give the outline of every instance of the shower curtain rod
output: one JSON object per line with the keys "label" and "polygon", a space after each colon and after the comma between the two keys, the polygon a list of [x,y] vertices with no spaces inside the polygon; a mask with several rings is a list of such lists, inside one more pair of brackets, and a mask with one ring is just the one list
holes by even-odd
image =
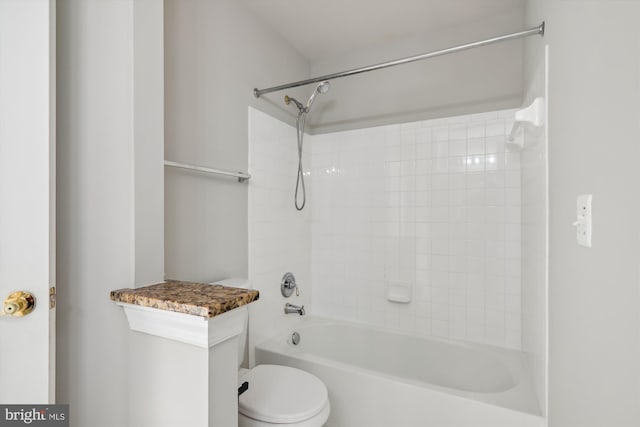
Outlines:
{"label": "shower curtain rod", "polygon": [[461,45],[414,56],[377,64],[321,76],[281,85],[263,89],[254,88],[253,92],[255,97],[259,98],[261,95],[281,90],[334,79],[353,75],[408,63],[452,53],[483,46],[503,41],[511,40],[535,35],[539,35],[543,36],[545,31],[545,23],[544,21],[538,26],[527,30],[503,35],[487,39]]}

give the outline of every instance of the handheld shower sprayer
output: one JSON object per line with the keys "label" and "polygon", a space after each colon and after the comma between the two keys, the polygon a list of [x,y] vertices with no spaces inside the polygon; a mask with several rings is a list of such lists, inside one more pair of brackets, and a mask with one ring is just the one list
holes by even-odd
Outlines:
{"label": "handheld shower sprayer", "polygon": [[313,93],[312,93],[305,106],[294,98],[287,95],[284,96],[284,101],[287,106],[292,102],[295,104],[299,111],[299,114],[305,114],[309,112],[311,107],[314,102],[317,95],[320,94],[324,94],[328,92],[330,85],[329,81],[323,81],[316,87]]}
{"label": "handheld shower sprayer", "polygon": [[329,81],[322,81],[316,88],[310,97],[307,103],[306,108],[307,112],[308,112],[316,98],[317,94],[324,94],[328,92],[330,85]]}
{"label": "handheld shower sprayer", "polygon": [[[296,209],[300,211],[303,209],[306,203],[306,190],[304,180],[304,175],[302,167],[302,161],[303,141],[306,116],[309,112],[312,105],[317,95],[327,93],[330,85],[328,81],[324,81],[318,84],[308,100],[306,106],[305,106],[294,98],[284,95],[284,101],[287,106],[292,102],[295,104],[298,109],[298,113],[296,121],[298,152],[298,158],[299,160],[294,201]],[[298,192],[300,185],[302,188],[302,203],[298,205]]]}

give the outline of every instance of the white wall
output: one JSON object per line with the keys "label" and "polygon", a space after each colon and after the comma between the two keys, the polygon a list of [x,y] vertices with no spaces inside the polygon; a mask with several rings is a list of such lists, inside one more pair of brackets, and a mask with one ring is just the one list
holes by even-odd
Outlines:
{"label": "white wall", "polygon": [[164,83],[163,0],[134,0],[133,5],[133,108],[134,130],[135,240],[135,286],[142,286],[162,281],[164,270],[164,188],[163,184],[164,172],[164,129],[162,125],[164,118]]}
{"label": "white wall", "polygon": [[[267,111],[276,117],[291,122],[291,113],[282,101],[282,93],[256,99],[252,93],[253,88],[269,85],[275,81],[290,80],[308,75],[308,63],[285,40],[255,17],[242,2],[231,0],[165,0],[165,85],[166,103],[165,126],[166,140],[165,159],[235,171],[247,171],[248,148],[247,139],[247,106],[251,105]],[[232,179],[207,176],[166,168],[165,241],[166,277],[186,280],[209,281],[231,277],[247,277],[247,186]]]}
{"label": "white wall", "polygon": [[[260,299],[249,306],[249,330],[250,362],[253,366],[253,346],[272,336],[299,318],[296,314],[284,315],[283,310],[286,302],[304,306],[309,313],[312,293],[311,268],[311,177],[306,175],[307,203],[305,209],[299,213],[294,206],[295,179],[298,163],[295,128],[253,108],[249,108],[249,164],[252,175],[249,185],[249,277],[252,287],[260,291]],[[282,276],[287,272],[293,272],[299,287],[300,295],[286,298],[281,295],[280,286]],[[304,172],[308,174],[310,167],[310,142],[307,142],[303,155]]]}
{"label": "white wall", "polygon": [[59,0],[57,6],[58,75],[57,122],[58,164],[57,209],[58,223],[58,328],[57,401],[71,404],[73,426],[127,426],[129,409],[128,380],[128,326],[121,309],[109,300],[109,290],[133,286],[135,265],[134,256],[134,184],[132,79],[133,61],[133,1]]}
{"label": "white wall", "polygon": [[[640,156],[640,102],[640,27],[636,24],[640,13],[640,3],[633,1],[527,1],[526,19],[529,24],[545,19],[548,25],[544,39],[533,40],[527,45],[528,55],[538,56],[545,42],[550,45],[549,78],[549,198],[550,218],[549,311],[549,426],[631,426],[640,424],[640,315],[639,305],[640,267],[640,224],[637,220],[640,203],[637,188],[640,176],[637,160]],[[576,195],[593,193],[593,247],[589,249],[576,245],[572,223],[576,217]]]}
{"label": "white wall", "polygon": [[[522,40],[517,40],[494,45],[331,81],[332,87],[323,105],[316,104],[309,120],[311,133],[323,133],[332,131],[367,127],[489,111],[519,106],[522,95]],[[380,43],[311,63],[312,76],[327,74],[428,52],[522,30],[523,18],[518,8],[498,14],[489,19],[417,34],[400,39],[390,34],[388,43]]]}
{"label": "white wall", "polygon": [[[520,330],[520,153],[505,146],[505,136],[511,129],[513,109],[480,114],[318,135],[311,137],[313,170],[313,304],[315,314],[364,322],[405,332],[480,342],[517,349],[521,347]],[[387,289],[398,285],[411,289],[412,301],[408,304],[391,303],[386,298]]]}
{"label": "white wall", "polygon": [[[58,214],[58,373],[58,401],[71,404],[73,425],[128,426],[145,396],[131,391],[145,371],[141,367],[154,365],[154,348],[140,342],[140,337],[130,332],[122,310],[109,300],[109,290],[161,281],[163,274],[163,127],[158,125],[163,120],[162,41],[163,4],[161,0],[120,1],[116,2],[60,0],[58,4]],[[136,340],[134,348],[130,348],[130,338]]]}

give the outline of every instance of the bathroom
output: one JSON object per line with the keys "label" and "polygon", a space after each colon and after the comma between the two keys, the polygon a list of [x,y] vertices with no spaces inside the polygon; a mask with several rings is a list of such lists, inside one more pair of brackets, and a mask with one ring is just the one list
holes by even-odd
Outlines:
{"label": "bathroom", "polygon": [[[637,221],[640,144],[640,28],[640,3],[632,1],[564,0],[401,1],[181,0],[33,0],[54,7],[56,168],[56,283],[55,402],[69,404],[71,426],[121,427],[194,425],[175,421],[210,402],[202,357],[184,344],[132,331],[122,308],[108,298],[111,290],[140,287],[170,279],[207,283],[241,277],[260,297],[247,305],[247,336],[241,357],[243,369],[266,364],[290,365],[314,375],[326,386],[331,407],[327,427],[465,425],[640,426],[640,226]],[[536,33],[406,64],[334,79],[314,93],[324,80],[255,96],[254,91],[538,28],[544,21],[544,34]],[[591,246],[576,241],[577,197],[592,194],[593,224]],[[285,95],[305,105],[311,97],[301,152],[303,185],[297,181],[298,154],[295,102],[285,103]],[[248,174],[246,181],[167,166],[165,160]],[[297,286],[289,298],[282,296],[281,283],[286,272],[294,273]],[[283,313],[286,302],[304,307],[305,315]],[[509,375],[482,376],[496,366],[508,366]],[[536,118],[515,122],[522,110],[537,113]],[[297,348],[290,343],[292,331],[301,334]],[[238,375],[235,364],[224,378]]]}

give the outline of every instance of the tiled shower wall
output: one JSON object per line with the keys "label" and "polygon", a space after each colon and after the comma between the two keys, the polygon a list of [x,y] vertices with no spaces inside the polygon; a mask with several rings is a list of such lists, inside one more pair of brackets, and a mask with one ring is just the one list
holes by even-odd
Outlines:
{"label": "tiled shower wall", "polygon": [[[306,139],[312,153],[312,254],[313,314],[357,321],[411,333],[487,343],[517,349],[521,349],[521,245],[520,154],[504,144],[513,120],[513,110],[310,136]],[[389,302],[387,295],[400,290],[400,298],[410,296],[410,303]]]}
{"label": "tiled shower wall", "polygon": [[[298,316],[285,315],[283,311],[286,302],[305,306],[309,310],[311,299],[311,241],[310,210],[296,211],[294,204],[295,179],[298,161],[295,128],[253,108],[249,108],[249,169],[252,175],[248,193],[249,279],[251,287],[260,291],[260,299],[249,306],[249,363],[253,365],[253,346],[297,322]],[[287,299],[282,296],[280,290],[281,277],[287,272],[293,272],[300,287],[300,296],[294,295]],[[303,155],[303,164],[309,165],[310,156],[306,149]],[[310,191],[310,181],[306,191]]]}

